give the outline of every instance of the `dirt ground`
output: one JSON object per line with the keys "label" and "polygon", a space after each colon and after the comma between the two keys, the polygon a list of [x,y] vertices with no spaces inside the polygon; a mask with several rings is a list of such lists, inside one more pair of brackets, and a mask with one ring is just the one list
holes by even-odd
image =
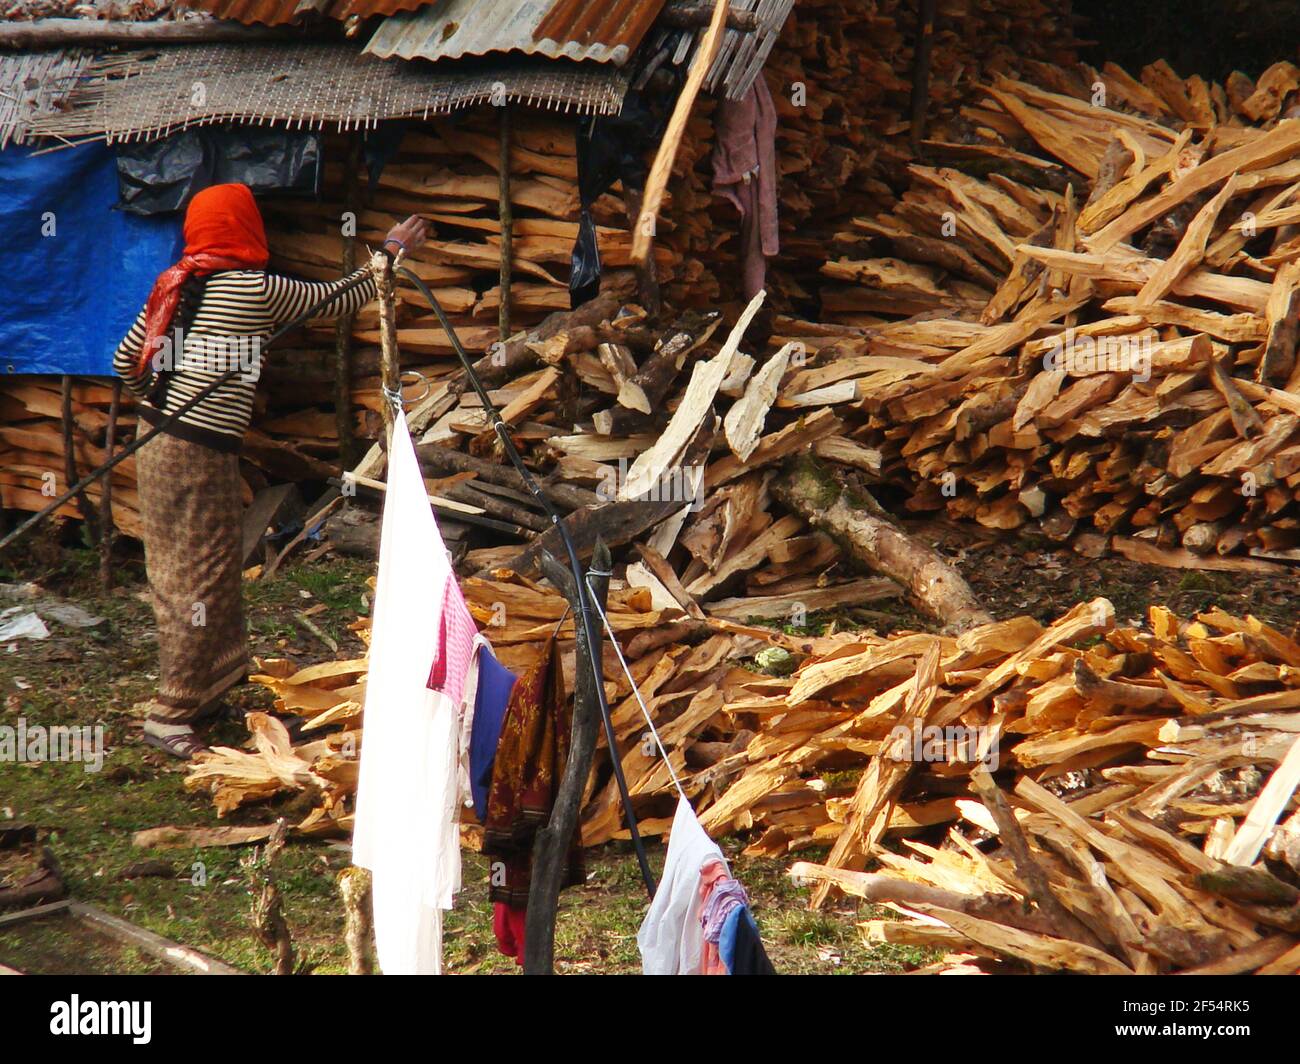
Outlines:
{"label": "dirt ground", "polygon": [[[251,972],[269,972],[272,960],[250,929],[248,879],[239,862],[247,848],[144,850],[132,847],[132,832],[162,825],[213,825],[218,822],[208,796],[183,790],[184,767],[143,745],[134,703],[148,696],[156,676],[156,642],[140,557],[124,548],[114,592],[103,593],[93,552],[68,543],[73,531],[49,529],[0,562],[0,584],[29,581],[106,619],[95,628],[75,629],[53,622],[49,639],[0,644],[0,723],[103,725],[108,756],[97,773],[75,763],[0,763],[0,818],[35,823],[58,860],[71,895]],[[1046,621],[1079,601],[1103,594],[1113,600],[1120,621],[1139,620],[1154,602],[1185,616],[1210,606],[1253,614],[1290,633],[1300,617],[1300,578],[1166,570],[1115,559],[1093,560],[1033,537],[985,537],[967,528],[929,531],[997,618],[1026,613]],[[901,972],[926,962],[924,950],[861,943],[856,923],[888,912],[847,899],[816,913],[806,909],[807,891],[792,884],[785,873],[792,859],[816,860],[825,854],[812,849],[781,861],[740,857],[744,837],[721,840],[749,894],[776,969],[786,973]],[[346,626],[366,607],[371,564],[328,555],[308,565],[287,565],[270,580],[245,583],[252,653],[310,663],[359,655],[362,646]],[[588,853],[588,882],[562,895],[556,945],[557,971],[626,974],[640,970],[635,935],[647,902],[628,845],[613,843]],[[303,964],[317,973],[341,972],[347,964],[335,877],[348,863],[346,843],[293,840],[277,866],[288,922]],[[445,940],[450,973],[510,973],[515,964],[495,951],[483,860],[467,853],[464,891],[448,919]],[[0,928],[0,962],[25,970],[156,970],[148,958],[128,954],[98,959],[51,935],[39,946],[16,930]],[[865,624],[881,632],[929,626],[902,602],[887,602],[855,616],[812,620]],[[238,811],[224,822],[250,824],[305,814],[304,804],[291,798]],[[294,612],[321,603],[312,620],[340,645],[337,655],[294,621]],[[270,709],[270,694],[247,685],[233,693],[230,702],[243,709]],[[210,739],[237,746],[247,738],[239,724],[224,723]],[[663,846],[651,844],[652,864],[662,866]],[[152,859],[148,876],[133,867]]]}

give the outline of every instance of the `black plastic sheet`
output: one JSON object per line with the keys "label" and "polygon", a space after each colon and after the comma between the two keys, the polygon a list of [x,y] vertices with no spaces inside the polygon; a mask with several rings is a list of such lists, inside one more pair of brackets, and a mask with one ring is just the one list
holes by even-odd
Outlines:
{"label": "black plastic sheet", "polygon": [[180,211],[199,190],[214,184],[242,181],[256,194],[316,194],[321,170],[321,134],[275,128],[224,127],[202,127],[182,131],[160,140],[120,146],[117,155],[119,209],[141,216]]}
{"label": "black plastic sheet", "polygon": [[625,189],[643,189],[647,174],[646,156],[658,143],[666,128],[677,93],[656,90],[629,88],[618,115],[593,117],[580,125],[576,140],[576,148],[580,201],[579,231],[571,257],[569,284],[571,308],[575,308],[598,295],[602,269],[595,226],[590,210],[592,204],[618,180]]}

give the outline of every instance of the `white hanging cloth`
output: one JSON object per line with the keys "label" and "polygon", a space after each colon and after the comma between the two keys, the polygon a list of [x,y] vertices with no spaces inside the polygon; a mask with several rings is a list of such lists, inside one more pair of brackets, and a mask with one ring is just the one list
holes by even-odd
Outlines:
{"label": "white hanging cloth", "polygon": [[454,574],[430,506],[404,415],[398,411],[392,431],[374,607],[353,840],[353,864],[371,870],[375,937],[380,968],[386,974],[440,974],[442,966],[442,912],[451,908],[461,880],[457,798],[461,729],[460,707],[446,695],[428,689],[430,664],[437,650],[444,593]]}
{"label": "white hanging cloth", "polygon": [[644,975],[699,974],[703,944],[703,929],[700,922],[700,873],[703,866],[717,860],[727,867],[724,856],[699,823],[688,800],[683,796],[679,800],[673,822],[662,876],[657,890],[636,938],[642,955]]}

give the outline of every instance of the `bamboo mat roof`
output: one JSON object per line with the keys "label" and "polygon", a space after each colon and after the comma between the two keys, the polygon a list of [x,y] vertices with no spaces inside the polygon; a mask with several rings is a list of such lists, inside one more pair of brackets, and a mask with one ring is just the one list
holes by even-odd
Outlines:
{"label": "bamboo mat roof", "polygon": [[90,63],[62,110],[35,115],[31,123],[32,135],[63,138],[150,139],[190,126],[222,122],[281,123],[310,128],[364,128],[385,119],[424,117],[486,102],[515,102],[536,107],[585,114],[618,112],[626,86],[626,76],[616,71],[549,62],[535,66],[517,61],[436,70],[425,63],[389,62],[362,55],[346,45],[311,42],[280,44],[221,44],[149,49],[99,56]]}
{"label": "bamboo mat roof", "polygon": [[31,122],[42,117],[56,114],[90,60],[89,53],[57,50],[45,52],[10,54],[0,53],[0,151],[11,143],[22,144],[29,138]]}

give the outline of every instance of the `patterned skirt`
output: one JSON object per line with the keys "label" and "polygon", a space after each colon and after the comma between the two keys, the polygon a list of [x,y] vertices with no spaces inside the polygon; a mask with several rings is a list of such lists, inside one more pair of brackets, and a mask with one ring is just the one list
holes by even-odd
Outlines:
{"label": "patterned skirt", "polygon": [[[245,676],[248,660],[241,587],[242,505],[237,457],[162,432],[137,452],[136,463],[147,573],[152,593],[159,643],[159,685],[150,716],[175,723],[192,721]],[[142,422],[138,431],[150,429]]]}

